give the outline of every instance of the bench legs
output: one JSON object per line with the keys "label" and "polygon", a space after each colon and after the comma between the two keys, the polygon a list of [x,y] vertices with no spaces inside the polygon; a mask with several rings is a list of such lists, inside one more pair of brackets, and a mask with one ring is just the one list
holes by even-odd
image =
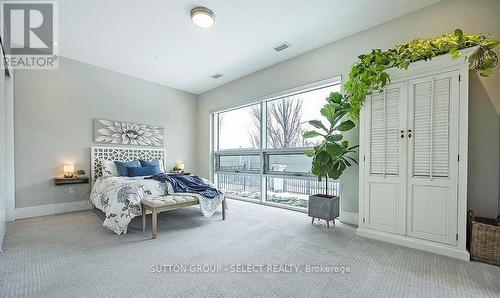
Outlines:
{"label": "bench legs", "polygon": [[226,213],[227,203],[225,198],[222,202],[222,220],[225,220],[226,218]]}
{"label": "bench legs", "polygon": [[157,210],[156,208],[152,208],[152,238],[155,239],[157,238]]}
{"label": "bench legs", "polygon": [[145,232],[146,228],[146,209],[144,205],[142,205],[142,231]]}
{"label": "bench legs", "polygon": [[152,214],[152,238],[155,239],[157,238],[157,228],[158,224],[157,217],[158,211],[157,213],[157,208],[146,208],[145,205],[142,205],[142,229],[144,233],[146,229],[146,217],[147,209],[150,209]]}

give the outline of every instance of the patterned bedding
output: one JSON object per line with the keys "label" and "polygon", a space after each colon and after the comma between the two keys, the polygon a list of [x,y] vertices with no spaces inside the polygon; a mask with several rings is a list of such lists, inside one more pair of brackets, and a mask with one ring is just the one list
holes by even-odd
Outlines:
{"label": "patterned bedding", "polygon": [[[169,195],[174,193],[172,186],[167,182],[162,182],[141,177],[111,177],[105,178],[101,177],[96,180],[91,191],[90,200],[93,205],[104,212],[106,217],[104,221],[103,225],[113,231],[118,235],[127,233],[127,226],[134,217],[141,215],[141,202],[144,198],[151,197],[160,197]],[[221,204],[224,198],[224,194],[214,199],[208,199],[198,194],[188,193],[175,193],[175,195],[197,197],[200,203],[200,208],[204,216],[212,216]]]}

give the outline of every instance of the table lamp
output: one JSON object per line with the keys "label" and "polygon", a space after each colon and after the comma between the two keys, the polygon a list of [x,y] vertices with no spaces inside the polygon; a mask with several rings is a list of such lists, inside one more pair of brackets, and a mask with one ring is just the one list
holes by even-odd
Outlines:
{"label": "table lamp", "polygon": [[75,168],[74,164],[64,164],[63,169],[65,179],[66,178],[72,178],[74,175]]}
{"label": "table lamp", "polygon": [[179,161],[176,165],[176,169],[180,172],[184,172],[185,167],[184,163],[180,162]]}

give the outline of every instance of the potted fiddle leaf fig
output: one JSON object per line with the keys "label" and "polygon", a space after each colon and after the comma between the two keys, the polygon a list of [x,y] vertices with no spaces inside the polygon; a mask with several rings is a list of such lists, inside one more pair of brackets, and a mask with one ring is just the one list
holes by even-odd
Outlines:
{"label": "potted fiddle leaf fig", "polygon": [[308,123],[316,129],[307,131],[302,135],[306,138],[322,137],[322,141],[319,145],[315,146],[313,150],[306,151],[305,155],[313,158],[311,171],[321,182],[324,177],[326,185],[325,193],[312,195],[310,196],[309,201],[308,215],[312,218],[312,224],[315,218],[325,219],[329,228],[329,221],[333,220],[339,216],[339,211],[340,197],[334,196],[328,194],[328,178],[336,180],[342,175],[345,169],[353,164],[358,164],[353,155],[358,145],[350,146],[348,141],[344,139],[343,133],[347,132],[355,127],[355,123],[351,120],[345,117],[349,112],[351,108],[348,96],[344,96],[338,92],[334,92],[327,98],[327,102],[321,110],[321,115],[328,121],[324,123],[320,120],[312,120]]}

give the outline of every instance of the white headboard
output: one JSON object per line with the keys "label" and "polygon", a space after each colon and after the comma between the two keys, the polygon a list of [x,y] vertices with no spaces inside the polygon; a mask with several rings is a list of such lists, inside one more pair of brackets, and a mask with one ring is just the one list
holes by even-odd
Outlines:
{"label": "white headboard", "polygon": [[90,177],[92,186],[96,179],[102,176],[102,170],[100,160],[110,160],[108,161],[117,160],[130,161],[139,159],[148,160],[155,160],[162,159],[165,166],[165,161],[166,153],[165,149],[134,148],[128,147],[113,147],[91,146],[91,173]]}

